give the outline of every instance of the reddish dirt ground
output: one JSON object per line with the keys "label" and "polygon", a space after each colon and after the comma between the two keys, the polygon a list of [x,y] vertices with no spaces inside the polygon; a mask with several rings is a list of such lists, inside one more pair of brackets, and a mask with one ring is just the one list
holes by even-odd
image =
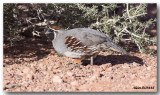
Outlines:
{"label": "reddish dirt ground", "polygon": [[[45,40],[35,39],[28,38],[26,41],[17,42],[15,46],[10,47],[4,43],[4,64],[3,77],[4,91],[9,92],[153,92],[157,91],[157,57],[155,53],[155,55],[143,54],[132,52],[128,52],[133,56],[122,55],[114,53],[113,54],[106,52],[100,53],[94,61],[94,65],[84,64],[75,64],[71,58],[64,57],[57,54],[55,52],[52,48],[51,42]],[[156,50],[156,46],[150,47]],[[135,89],[137,88],[143,88],[141,89]],[[143,89],[148,88],[149,89]]]}

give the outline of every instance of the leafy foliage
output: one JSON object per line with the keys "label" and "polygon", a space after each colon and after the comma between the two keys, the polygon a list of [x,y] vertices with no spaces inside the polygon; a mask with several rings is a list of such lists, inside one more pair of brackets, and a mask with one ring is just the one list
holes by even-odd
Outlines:
{"label": "leafy foliage", "polygon": [[[52,4],[32,4],[26,3],[28,4],[4,4],[4,40],[9,40],[13,44],[13,40],[21,40],[18,38],[22,34],[31,34],[32,36],[36,35],[37,36],[41,36],[37,33],[42,33],[47,21],[51,22],[53,24],[61,26],[62,28],[69,29],[80,27],[88,27],[96,29],[107,34],[114,42],[118,44],[122,42],[125,44],[126,42],[130,42],[138,47],[138,51],[142,53],[143,52],[145,52],[145,47],[149,45],[156,45],[156,39],[155,37],[151,37],[146,31],[150,27],[156,24],[156,18],[150,18],[146,20],[141,21],[141,18],[144,18],[147,14],[147,8],[148,4],[113,4],[115,3],[107,4],[102,4],[104,3],[96,4],[85,4],[81,3],[73,4],[56,4],[58,3]],[[127,46],[126,49],[128,48]]]}

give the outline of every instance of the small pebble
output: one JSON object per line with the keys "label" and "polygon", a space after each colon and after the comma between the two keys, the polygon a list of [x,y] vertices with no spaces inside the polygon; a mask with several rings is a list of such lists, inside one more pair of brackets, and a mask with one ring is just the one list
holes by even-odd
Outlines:
{"label": "small pebble", "polygon": [[58,83],[62,83],[64,81],[58,76],[54,76],[52,80],[54,82]]}
{"label": "small pebble", "polygon": [[78,85],[78,82],[76,81],[74,81],[69,84],[73,85]]}
{"label": "small pebble", "polygon": [[74,74],[71,72],[67,72],[68,77],[69,76],[72,76]]}

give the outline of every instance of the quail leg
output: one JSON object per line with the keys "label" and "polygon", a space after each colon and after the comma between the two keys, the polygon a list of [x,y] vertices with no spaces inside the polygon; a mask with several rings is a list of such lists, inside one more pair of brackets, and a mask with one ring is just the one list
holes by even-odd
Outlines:
{"label": "quail leg", "polygon": [[93,64],[93,56],[91,56],[90,63],[92,66]]}

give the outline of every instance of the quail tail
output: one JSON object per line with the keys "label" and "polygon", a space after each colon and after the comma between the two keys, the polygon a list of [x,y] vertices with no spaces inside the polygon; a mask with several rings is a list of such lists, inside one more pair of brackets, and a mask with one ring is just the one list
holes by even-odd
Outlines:
{"label": "quail tail", "polygon": [[107,47],[109,47],[109,49],[110,49],[117,52],[128,55],[128,53],[123,49],[119,47],[115,44],[113,42],[109,42],[108,44],[107,42]]}

